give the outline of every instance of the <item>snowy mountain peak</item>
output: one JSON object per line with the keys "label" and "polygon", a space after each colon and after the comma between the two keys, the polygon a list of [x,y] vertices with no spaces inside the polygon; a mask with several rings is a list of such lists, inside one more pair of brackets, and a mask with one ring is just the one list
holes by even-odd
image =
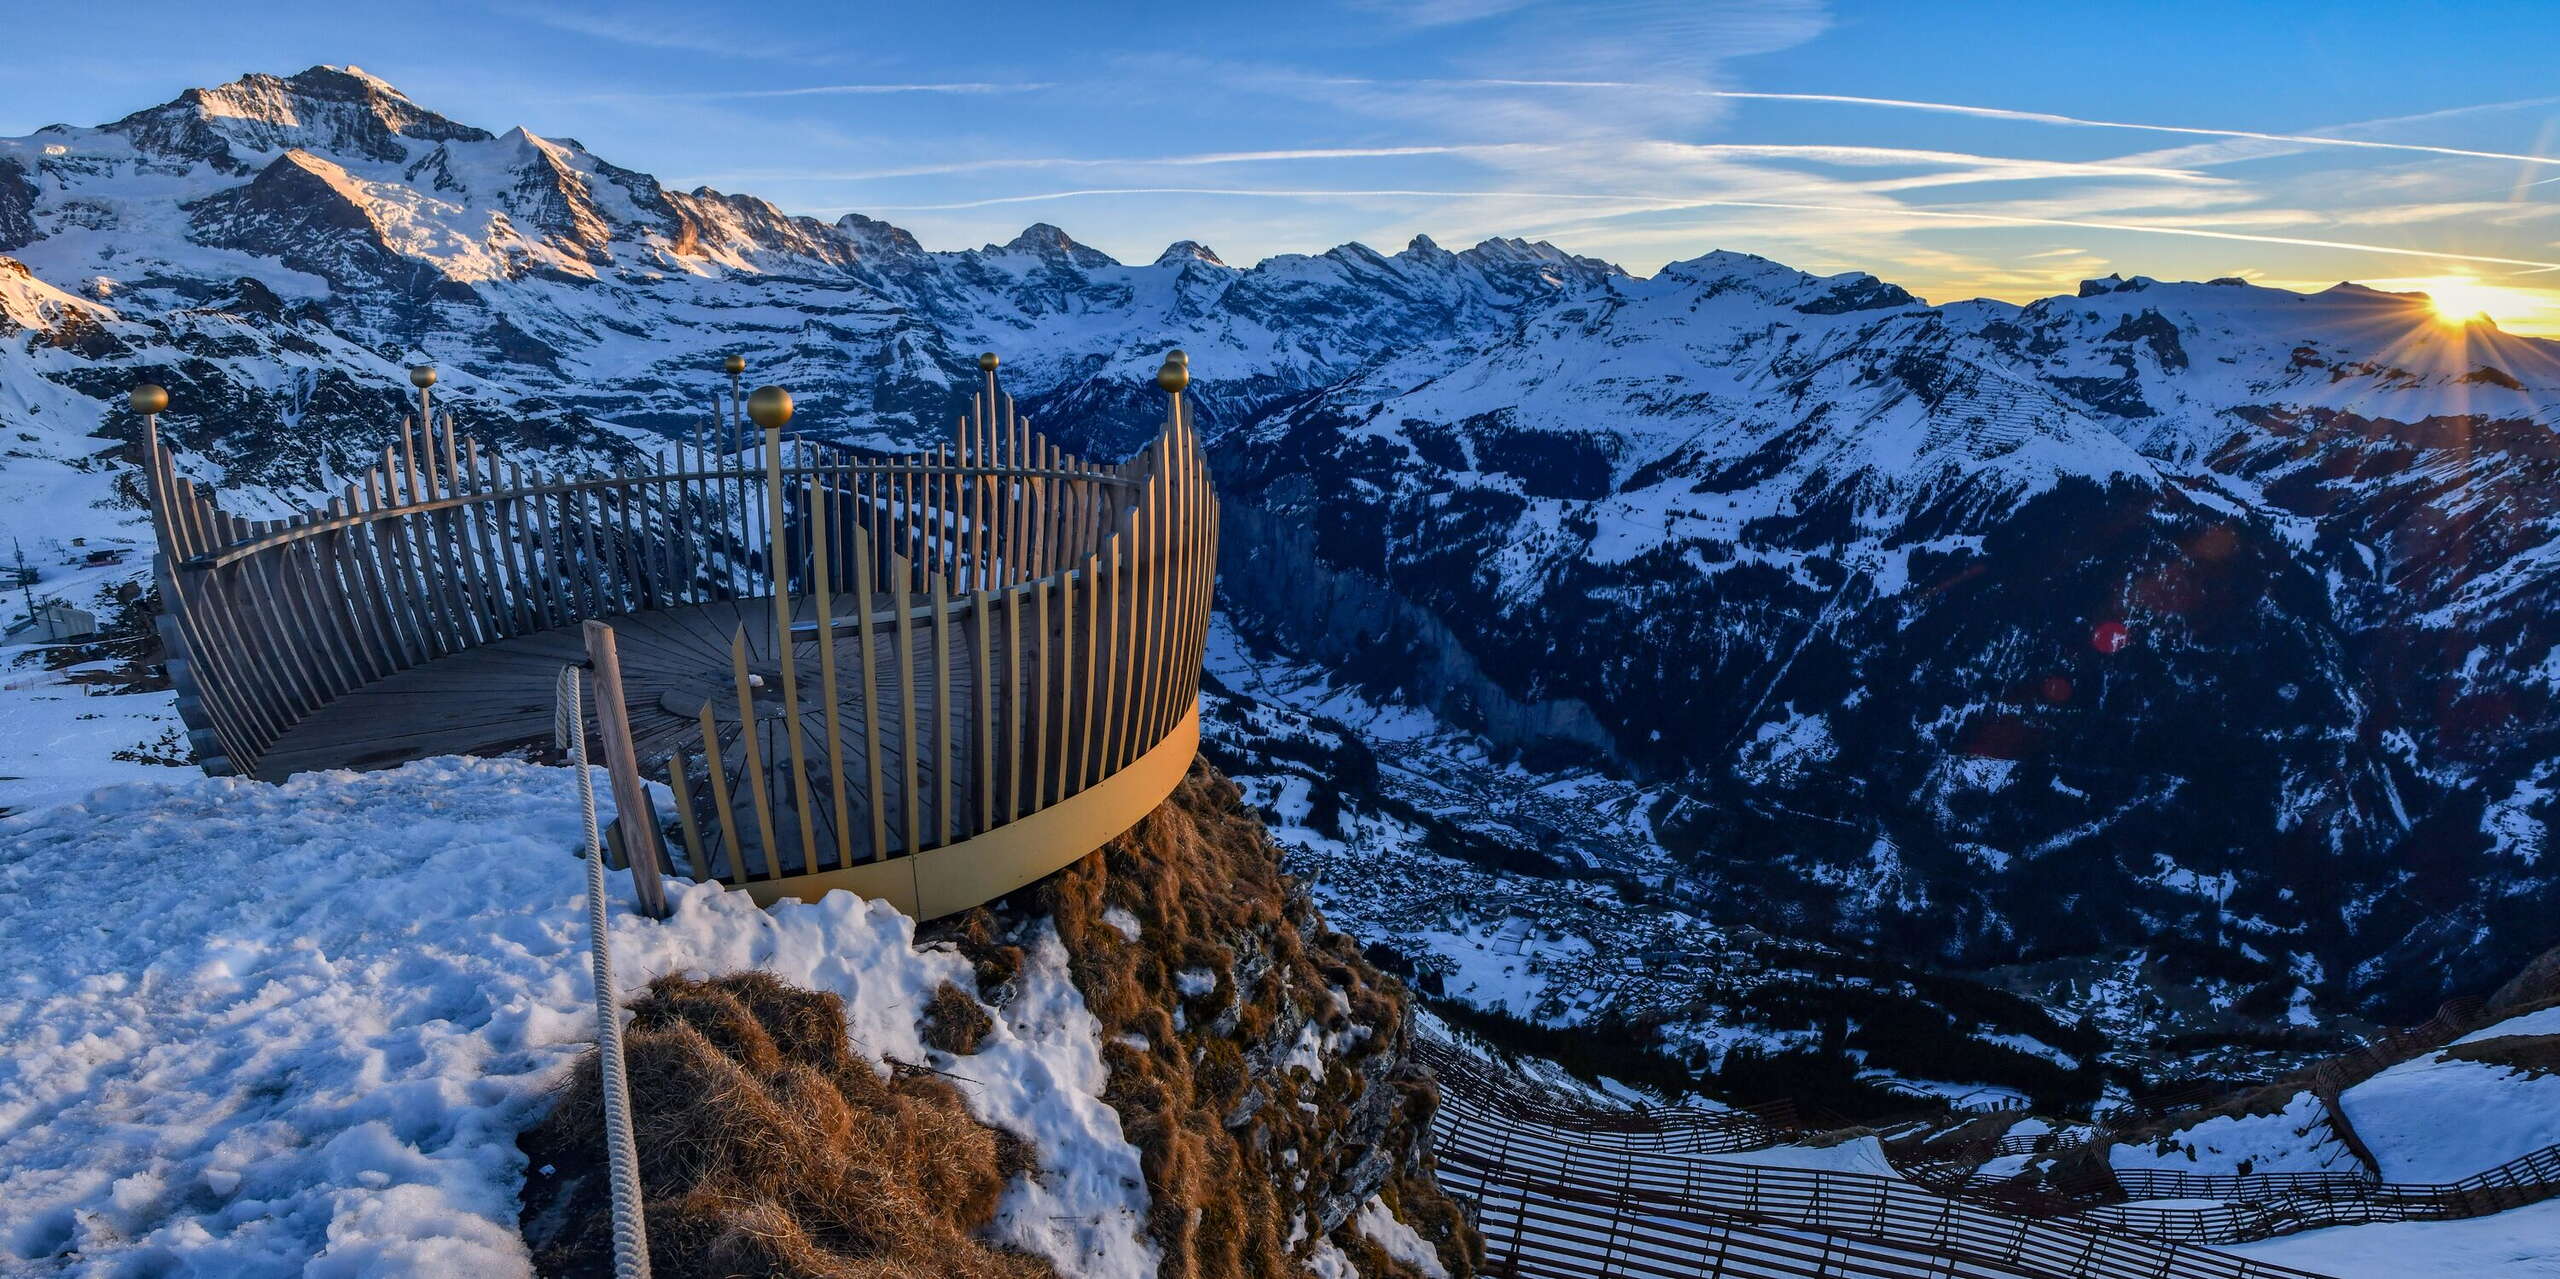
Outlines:
{"label": "snowy mountain peak", "polygon": [[2103,278],[2083,280],[2079,285],[2078,296],[2084,298],[2109,294],[2139,292],[2152,288],[2160,282],[2150,277],[2137,275],[2128,279],[2118,272]]}
{"label": "snowy mountain peak", "polygon": [[1213,250],[1198,241],[1185,239],[1168,246],[1153,263],[1157,266],[1178,266],[1190,262],[1200,262],[1217,266],[1226,265]]}
{"label": "snowy mountain peak", "polygon": [[857,213],[847,213],[833,224],[836,231],[852,240],[861,252],[869,256],[921,256],[925,250],[911,233],[890,223]]}
{"label": "snowy mountain peak", "polygon": [[989,252],[1033,255],[1087,269],[1115,266],[1120,264],[1108,255],[1075,241],[1064,229],[1042,222],[1033,224],[1002,246],[989,246]]}
{"label": "snowy mountain peak", "polygon": [[1832,315],[1924,305],[1908,291],[1865,272],[1847,272],[1823,278],[1754,254],[1719,249],[1693,259],[1667,264],[1656,278],[1696,286],[1708,297],[1739,292],[1807,314]]}
{"label": "snowy mountain peak", "polygon": [[386,82],[357,70],[323,65],[284,78],[257,72],[209,89],[189,89],[170,102],[134,113],[99,130],[126,138],[139,152],[206,161],[225,171],[245,172],[253,159],[296,148],[383,162],[402,162],[410,157],[410,143],[487,139],[492,135],[421,108]]}

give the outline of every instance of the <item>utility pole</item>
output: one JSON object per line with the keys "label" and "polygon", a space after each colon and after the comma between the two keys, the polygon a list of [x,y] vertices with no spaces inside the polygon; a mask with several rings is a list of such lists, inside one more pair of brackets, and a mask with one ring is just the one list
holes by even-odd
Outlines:
{"label": "utility pole", "polygon": [[32,624],[35,619],[35,603],[32,593],[33,574],[29,571],[20,541],[13,535],[12,544],[16,570],[20,583],[28,620]]}

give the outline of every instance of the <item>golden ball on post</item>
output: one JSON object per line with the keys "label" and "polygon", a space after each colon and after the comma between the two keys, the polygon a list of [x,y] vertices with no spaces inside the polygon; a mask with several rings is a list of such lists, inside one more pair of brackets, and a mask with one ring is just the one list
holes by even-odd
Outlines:
{"label": "golden ball on post", "polygon": [[1187,353],[1179,349],[1175,349],[1167,353],[1166,362],[1179,365],[1188,368],[1188,358]]}
{"label": "golden ball on post", "polygon": [[977,358],[977,365],[982,371],[993,372],[999,365],[1000,361],[998,355],[993,352],[983,352]]}
{"label": "golden ball on post", "polygon": [[742,374],[747,366],[743,355],[731,354],[724,359],[722,366],[724,371],[733,376]]}
{"label": "golden ball on post", "polygon": [[1190,376],[1186,365],[1169,357],[1157,372],[1155,381],[1159,388],[1169,393],[1179,393],[1186,389]]}
{"label": "golden ball on post", "polygon": [[419,365],[411,368],[409,372],[409,380],[414,387],[423,390],[429,388],[438,381],[438,373],[432,365]]}
{"label": "golden ball on post", "polygon": [[758,426],[768,430],[778,430],[787,424],[796,409],[789,392],[778,386],[766,385],[756,389],[748,396],[748,413]]}
{"label": "golden ball on post", "polygon": [[129,403],[136,413],[144,415],[155,415],[165,410],[169,401],[168,393],[161,385],[150,383],[144,383],[133,387],[129,393]]}

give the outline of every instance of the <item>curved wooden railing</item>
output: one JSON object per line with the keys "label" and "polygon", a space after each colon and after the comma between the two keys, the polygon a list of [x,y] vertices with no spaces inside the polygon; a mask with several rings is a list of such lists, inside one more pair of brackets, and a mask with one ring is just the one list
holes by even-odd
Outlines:
{"label": "curved wooden railing", "polygon": [[[1109,467],[1071,457],[1032,428],[997,385],[993,365],[949,444],[903,457],[864,457],[782,438],[789,397],[756,439],[734,390],[710,426],[638,471],[567,478],[522,469],[458,433],[427,392],[382,462],[322,507],[278,522],[240,519],[177,473],[152,421],[145,452],[160,541],[161,626],[191,743],[207,772],[276,776],[279,744],[325,706],[404,672],[514,640],[583,625],[599,685],[596,720],[634,864],[749,888],[763,900],[853,886],[931,915],[959,895],[985,900],[1066,841],[1087,852],[1168,794],[1197,744],[1196,693],[1215,565],[1217,508],[1182,391],[1189,374],[1177,351],[1158,374],[1169,404],[1161,433],[1130,461]],[[714,606],[736,624],[726,654],[691,691],[623,684],[619,653],[650,634],[651,618]],[[640,775],[671,786],[679,802],[666,824],[630,820],[649,805]],[[936,871],[881,866],[993,838]]]}

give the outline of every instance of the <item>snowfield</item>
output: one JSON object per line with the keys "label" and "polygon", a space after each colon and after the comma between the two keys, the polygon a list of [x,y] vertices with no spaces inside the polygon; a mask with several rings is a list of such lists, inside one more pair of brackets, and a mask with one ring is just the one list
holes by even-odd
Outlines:
{"label": "snowfield", "polygon": [[2560,1272],[2560,1200],[2470,1220],[2418,1223],[2384,1223],[2328,1229],[2226,1247],[2222,1250],[2261,1261],[2352,1279],[2549,1279]]}
{"label": "snowfield", "polygon": [[[507,1276],[531,1271],[515,1222],[523,1164],[515,1143],[592,1037],[584,900],[572,773],[518,762],[438,758],[384,773],[307,775],[280,786],[214,778],[116,786],[0,822],[0,1204],[0,1273],[99,1275]],[[1044,1167],[1009,1190],[997,1228],[1004,1239],[1055,1259],[1062,1273],[1116,1279],[1152,1274],[1156,1257],[1140,1235],[1147,1199],[1136,1153],[1098,1093],[1105,1078],[1095,1022],[1067,975],[1063,947],[1045,926],[1028,939],[1020,990],[966,1073],[983,1085],[962,1088],[975,1114],[1036,1141]],[[915,948],[912,920],[848,895],[761,911],[743,894],[671,883],[675,916],[651,923],[615,903],[614,958],[626,989],[671,971],[713,975],[753,968],[845,998],[852,1041],[868,1056],[930,1061],[914,1020],[941,981],[975,991],[969,966],[955,953]]]}

